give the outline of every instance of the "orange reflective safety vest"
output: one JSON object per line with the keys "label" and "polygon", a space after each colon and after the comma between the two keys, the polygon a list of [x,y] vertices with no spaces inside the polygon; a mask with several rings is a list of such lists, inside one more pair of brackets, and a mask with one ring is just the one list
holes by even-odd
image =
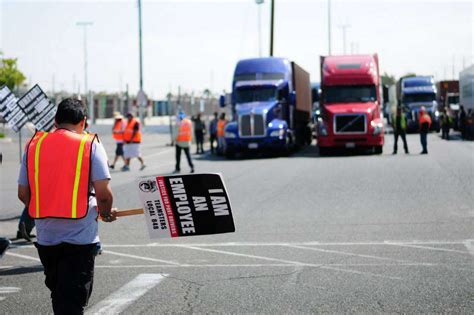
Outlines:
{"label": "orange reflective safety vest", "polygon": [[225,126],[227,122],[225,119],[219,119],[217,123],[217,136],[220,137],[224,137],[225,133]]}
{"label": "orange reflective safety vest", "polygon": [[29,142],[27,150],[27,170],[30,193],[30,200],[28,208],[30,216],[35,219],[52,218],[80,219],[86,216],[89,208],[89,181],[92,145],[97,136],[93,134],[80,134],[64,129],[58,129],[53,132],[37,132]]}
{"label": "orange reflective safety vest", "polygon": [[[124,131],[123,138],[125,142],[140,143],[142,139],[140,123],[137,119],[133,118],[128,121]],[[136,130],[135,134],[133,137],[134,128],[137,123],[138,125],[138,130]]]}
{"label": "orange reflective safety vest", "polygon": [[118,142],[122,142],[124,139],[124,132],[125,124],[123,119],[121,117],[120,119],[116,119],[113,127],[112,134],[113,138]]}
{"label": "orange reflective safety vest", "polygon": [[425,123],[428,123],[428,128],[430,128],[432,121],[430,115],[425,112],[424,113],[420,115],[419,120],[419,122],[420,126]]}
{"label": "orange reflective safety vest", "polygon": [[187,142],[191,141],[192,137],[192,123],[189,119],[185,118],[179,123],[178,133],[176,139],[177,142]]}

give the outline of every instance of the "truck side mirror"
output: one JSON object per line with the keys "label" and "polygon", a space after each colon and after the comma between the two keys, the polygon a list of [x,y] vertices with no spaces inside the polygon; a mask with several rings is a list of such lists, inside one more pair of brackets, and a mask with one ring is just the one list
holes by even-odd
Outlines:
{"label": "truck side mirror", "polygon": [[225,102],[226,104],[225,96],[223,95],[221,95],[219,99],[219,104],[221,108],[225,107],[226,106]]}
{"label": "truck side mirror", "polygon": [[295,104],[296,102],[296,95],[294,91],[292,91],[289,95],[289,103],[291,104]]}

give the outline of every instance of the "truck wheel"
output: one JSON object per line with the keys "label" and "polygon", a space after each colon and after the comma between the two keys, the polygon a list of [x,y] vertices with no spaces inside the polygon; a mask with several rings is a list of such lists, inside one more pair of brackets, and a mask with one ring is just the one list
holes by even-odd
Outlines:
{"label": "truck wheel", "polygon": [[374,149],[374,153],[377,154],[382,154],[383,152],[383,146],[375,146]]}
{"label": "truck wheel", "polygon": [[319,151],[319,155],[321,156],[325,156],[329,155],[329,148],[325,147],[322,147],[318,146]]}
{"label": "truck wheel", "polygon": [[289,156],[291,153],[294,146],[293,143],[292,135],[291,134],[287,132],[286,134],[285,141],[285,145],[282,151],[282,155],[285,156]]}
{"label": "truck wheel", "polygon": [[235,158],[235,152],[232,150],[226,150],[225,153],[225,157],[229,159],[231,159]]}

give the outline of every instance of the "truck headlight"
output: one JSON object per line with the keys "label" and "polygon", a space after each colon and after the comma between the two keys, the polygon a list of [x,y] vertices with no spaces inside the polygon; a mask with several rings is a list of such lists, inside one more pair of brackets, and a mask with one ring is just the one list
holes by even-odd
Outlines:
{"label": "truck headlight", "polygon": [[284,131],[285,133],[284,129],[280,129],[278,130],[274,130],[270,132],[270,137],[283,137],[284,135]]}
{"label": "truck headlight", "polygon": [[328,131],[326,125],[322,119],[319,119],[318,122],[318,134],[322,136],[328,136]]}
{"label": "truck headlight", "polygon": [[236,134],[231,132],[225,132],[224,137],[227,138],[236,138]]}
{"label": "truck headlight", "polygon": [[384,123],[380,122],[371,121],[371,125],[373,129],[373,135],[377,135],[381,133],[383,129],[383,124]]}

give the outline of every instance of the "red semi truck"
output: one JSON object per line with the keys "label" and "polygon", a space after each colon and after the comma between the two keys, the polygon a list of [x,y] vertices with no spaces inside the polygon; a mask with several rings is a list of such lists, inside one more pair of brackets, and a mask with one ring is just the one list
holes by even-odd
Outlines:
{"label": "red semi truck", "polygon": [[373,149],[374,153],[381,154],[383,150],[384,138],[384,128],[381,95],[381,82],[378,61],[378,54],[373,55],[321,56],[321,88],[322,94],[320,100],[322,110],[317,127],[317,138],[320,154],[324,155],[332,148],[340,147],[345,148],[353,148],[357,147]]}

